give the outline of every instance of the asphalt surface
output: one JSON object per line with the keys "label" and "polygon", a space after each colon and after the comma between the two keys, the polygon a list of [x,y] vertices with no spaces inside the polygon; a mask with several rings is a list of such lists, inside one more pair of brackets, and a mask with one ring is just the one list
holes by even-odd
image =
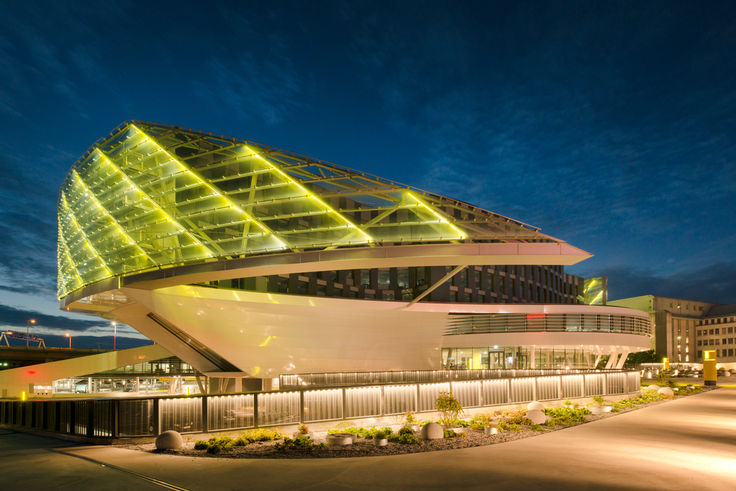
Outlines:
{"label": "asphalt surface", "polygon": [[118,447],[82,445],[0,429],[0,489],[189,489],[193,490],[264,489],[510,489],[518,490],[553,489],[736,490],[736,389],[721,388],[709,392],[655,405],[595,422],[518,441],[476,448],[381,457],[329,459],[235,459],[158,455]]}

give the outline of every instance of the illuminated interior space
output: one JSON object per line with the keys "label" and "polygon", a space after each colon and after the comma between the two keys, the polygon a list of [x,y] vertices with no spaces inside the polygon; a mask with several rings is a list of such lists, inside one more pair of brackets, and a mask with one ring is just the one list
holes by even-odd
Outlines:
{"label": "illuminated interior space", "polygon": [[59,195],[58,294],[63,309],[87,313],[128,324],[200,372],[211,376],[273,379],[285,374],[363,370],[439,370],[443,368],[594,368],[605,356],[608,368],[621,368],[628,353],[648,349],[652,332],[649,315],[641,311],[605,305],[605,283],[587,281],[563,271],[592,255],[525,223],[450,198],[306,156],[244,140],[154,123],[134,121],[124,123],[93,145],[70,169]]}

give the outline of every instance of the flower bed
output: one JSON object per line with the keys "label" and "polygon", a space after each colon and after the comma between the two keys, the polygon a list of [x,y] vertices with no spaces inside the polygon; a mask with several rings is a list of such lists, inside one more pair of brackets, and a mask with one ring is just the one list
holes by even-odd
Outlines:
{"label": "flower bed", "polygon": [[[180,455],[237,458],[317,458],[373,456],[455,449],[502,443],[582,424],[633,410],[674,397],[659,394],[655,391],[645,389],[639,396],[610,402],[598,397],[586,407],[566,400],[564,406],[544,409],[543,413],[548,417],[546,423],[534,424],[527,416],[527,410],[523,407],[474,415],[470,419],[451,418],[446,415],[438,421],[444,425],[444,438],[433,440],[421,440],[419,425],[429,424],[429,420],[417,424],[413,414],[407,414],[404,425],[396,430],[390,427],[338,427],[327,433],[354,434],[352,445],[339,448],[329,448],[322,439],[313,439],[305,426],[301,426],[292,439],[272,429],[248,430],[236,437],[216,436],[209,439],[186,443],[184,449],[166,452]],[[592,414],[588,407],[604,404],[612,406],[611,412]],[[701,392],[701,388],[688,388],[675,393],[679,396]],[[152,451],[151,444],[135,448]],[[389,440],[384,446],[376,444],[376,440]]]}

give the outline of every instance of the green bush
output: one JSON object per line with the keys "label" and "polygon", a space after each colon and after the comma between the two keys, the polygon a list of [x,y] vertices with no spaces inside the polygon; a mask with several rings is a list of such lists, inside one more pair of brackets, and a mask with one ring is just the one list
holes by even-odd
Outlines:
{"label": "green bush", "polygon": [[258,429],[248,430],[241,434],[232,444],[236,446],[244,446],[256,442],[276,440],[282,439],[285,436],[275,430],[267,428]]}
{"label": "green bush", "polygon": [[399,429],[398,433],[400,436],[408,434],[414,434],[414,432],[412,428],[408,426],[404,426]]}
{"label": "green bush", "polygon": [[534,431],[541,432],[545,431],[543,427],[541,425],[537,424],[534,424],[530,426],[530,429]]}
{"label": "green bush", "polygon": [[485,427],[489,426],[492,422],[493,416],[489,414],[479,414],[481,415],[476,415],[470,420],[469,424],[470,428],[477,430],[484,430]]}
{"label": "green bush", "polygon": [[522,429],[522,427],[520,425],[511,423],[513,424],[511,424],[508,425],[508,430],[511,431],[521,431]]}
{"label": "green bush", "polygon": [[204,440],[199,440],[195,442],[194,449],[199,450],[206,450],[208,446],[208,442]]}
{"label": "green bush", "polygon": [[452,393],[448,392],[440,392],[435,402],[435,409],[442,414],[441,421],[447,423],[458,419],[462,414],[463,409],[460,403]]}
{"label": "green bush", "polygon": [[349,433],[361,438],[372,439],[376,437],[375,435],[380,431],[388,435],[392,433],[391,428],[387,427],[380,428],[372,427],[369,429],[362,427],[349,427],[344,429],[334,429],[328,430],[328,434],[341,433]]}
{"label": "green bush", "polygon": [[407,433],[401,434],[398,438],[398,443],[403,444],[415,444],[419,443],[419,441],[415,434],[413,432],[411,433]]}
{"label": "green bush", "polygon": [[592,412],[585,408],[563,407],[558,408],[550,408],[544,409],[544,413],[550,417],[549,421],[546,424],[551,427],[559,425],[570,426],[585,422],[585,415],[590,414]]}
{"label": "green bush", "polygon": [[294,438],[285,438],[283,442],[276,445],[277,451],[281,452],[294,451],[292,450],[302,451],[310,453],[316,448],[321,449],[326,448],[326,444],[315,444],[310,437],[298,437]]}
{"label": "green bush", "polygon": [[413,412],[412,411],[408,411],[405,416],[405,424],[413,424],[417,422]]}
{"label": "green bush", "polygon": [[519,425],[524,425],[528,426],[533,423],[526,417],[527,410],[523,408],[519,408],[514,410],[506,410],[501,412],[499,416],[499,423],[503,423],[504,427],[512,424]]}
{"label": "green bush", "polygon": [[451,429],[445,429],[444,432],[444,438],[449,438],[464,437],[468,436],[464,433],[458,433]]}

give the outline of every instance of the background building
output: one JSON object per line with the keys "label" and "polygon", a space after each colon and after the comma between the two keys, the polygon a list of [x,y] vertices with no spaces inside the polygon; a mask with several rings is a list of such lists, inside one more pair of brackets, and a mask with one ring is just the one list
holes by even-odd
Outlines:
{"label": "background building", "polygon": [[607,304],[642,310],[650,314],[654,325],[655,336],[652,340],[652,346],[658,357],[668,357],[670,362],[693,363],[702,363],[702,349],[718,349],[718,364],[736,362],[735,350],[736,305],[721,305],[712,303],[651,295],[642,296],[611,301]]}

